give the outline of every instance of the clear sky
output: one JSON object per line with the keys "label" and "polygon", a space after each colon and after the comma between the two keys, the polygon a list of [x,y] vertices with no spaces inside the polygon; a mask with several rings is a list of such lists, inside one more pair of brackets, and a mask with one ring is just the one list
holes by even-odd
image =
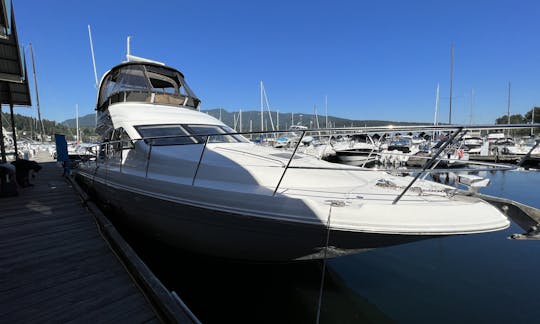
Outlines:
{"label": "clear sky", "polygon": [[[43,118],[61,121],[75,116],[75,104],[79,104],[80,116],[93,112],[96,93],[88,36],[87,25],[91,25],[99,79],[104,72],[125,59],[127,35],[132,35],[132,54],[160,61],[183,72],[189,85],[201,99],[203,109],[222,107],[230,111],[260,109],[259,82],[263,80],[272,109],[282,112],[312,113],[316,104],[320,113],[324,113],[324,99],[327,95],[329,115],[348,118],[432,122],[434,114],[436,87],[440,82],[440,121],[448,121],[451,43],[455,44],[453,123],[466,124],[470,121],[471,89],[474,89],[473,122],[479,124],[490,124],[507,111],[508,82],[511,82],[511,112],[523,114],[535,105],[540,107],[540,1],[496,0],[409,1],[395,0],[307,1],[283,0],[263,1],[95,0],[91,1],[73,0],[13,0],[20,43],[24,45],[29,60],[28,44],[33,43]],[[35,109],[16,108],[18,113],[35,114]]]}

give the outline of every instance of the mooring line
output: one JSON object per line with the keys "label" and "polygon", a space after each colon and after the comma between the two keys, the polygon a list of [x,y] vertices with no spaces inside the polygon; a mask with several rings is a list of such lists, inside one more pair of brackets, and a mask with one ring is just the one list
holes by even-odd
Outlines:
{"label": "mooring line", "polygon": [[317,311],[316,324],[319,324],[320,317],[320,313],[322,301],[323,292],[325,277],[326,268],[327,252],[329,243],[330,229],[330,225],[332,208],[333,204],[331,204],[330,206],[326,228],[327,226],[326,240],[323,257],[323,263],[321,279],[319,295]]}

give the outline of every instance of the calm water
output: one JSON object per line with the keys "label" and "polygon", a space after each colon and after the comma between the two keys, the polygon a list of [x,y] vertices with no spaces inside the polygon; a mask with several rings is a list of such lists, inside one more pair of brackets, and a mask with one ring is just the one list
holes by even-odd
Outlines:
{"label": "calm water", "polygon": [[[519,241],[506,239],[509,235],[523,232],[515,224],[501,232],[435,239],[376,250],[331,260],[327,264],[320,323],[367,323],[402,322],[417,323],[496,322],[529,323],[538,321],[540,283],[537,274],[540,269],[540,241]],[[231,263],[194,256],[147,241],[120,227],[125,237],[169,289],[176,291],[203,323],[315,323],[322,269],[321,262],[276,265]],[[508,171],[480,174],[491,178],[492,182],[482,193],[505,197],[540,208],[540,172],[528,171]],[[453,181],[454,175],[442,176],[442,181]]]}

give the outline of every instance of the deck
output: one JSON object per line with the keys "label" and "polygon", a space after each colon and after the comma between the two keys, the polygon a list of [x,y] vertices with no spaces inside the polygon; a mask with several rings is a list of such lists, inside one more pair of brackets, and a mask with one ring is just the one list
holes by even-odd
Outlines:
{"label": "deck", "polygon": [[18,197],[0,198],[0,323],[46,322],[118,322],[141,323],[166,322],[192,322],[164,288],[121,238],[111,243],[111,238],[118,234],[110,234],[112,225],[100,223],[100,219],[86,207],[71,183],[61,176],[62,170],[53,162],[39,163],[44,167],[39,173],[35,186],[21,189]]}

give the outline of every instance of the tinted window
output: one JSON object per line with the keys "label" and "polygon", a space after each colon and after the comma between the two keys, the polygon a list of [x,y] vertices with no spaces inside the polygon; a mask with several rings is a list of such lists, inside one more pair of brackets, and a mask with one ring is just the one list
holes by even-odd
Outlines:
{"label": "tinted window", "polygon": [[[154,145],[172,145],[193,144],[198,142],[192,137],[176,137],[174,136],[190,135],[179,125],[154,125],[152,126],[140,126],[136,127],[137,131],[138,131],[142,138],[154,138],[152,139],[146,139],[145,142],[147,143],[151,143]],[[165,138],[155,138],[157,137],[167,137]]]}

